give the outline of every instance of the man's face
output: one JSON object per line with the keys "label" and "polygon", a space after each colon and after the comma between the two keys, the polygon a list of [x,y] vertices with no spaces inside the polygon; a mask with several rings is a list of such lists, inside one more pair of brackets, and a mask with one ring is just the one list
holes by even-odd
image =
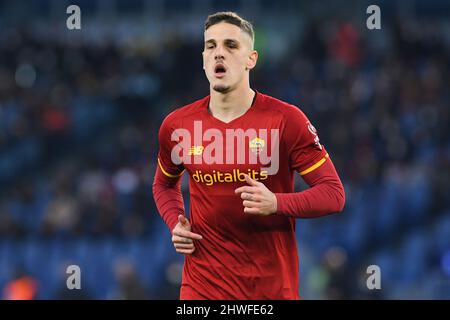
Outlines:
{"label": "man's face", "polygon": [[252,38],[238,27],[232,24],[222,22],[208,28],[205,32],[205,39],[203,55],[203,65],[207,77],[211,86],[215,91],[223,93],[231,91],[237,87],[248,75],[249,70],[255,66],[257,58],[257,53],[253,49]]}

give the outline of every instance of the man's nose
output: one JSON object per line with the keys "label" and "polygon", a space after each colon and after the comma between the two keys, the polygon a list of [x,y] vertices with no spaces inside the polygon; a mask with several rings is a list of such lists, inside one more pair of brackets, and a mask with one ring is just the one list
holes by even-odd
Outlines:
{"label": "man's nose", "polygon": [[223,50],[222,45],[221,47],[220,45],[216,47],[215,54],[215,58],[216,60],[220,60],[224,59]]}

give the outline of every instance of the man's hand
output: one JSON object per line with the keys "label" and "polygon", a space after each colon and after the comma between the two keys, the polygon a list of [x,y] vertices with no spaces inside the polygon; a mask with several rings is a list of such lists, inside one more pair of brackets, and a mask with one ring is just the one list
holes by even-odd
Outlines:
{"label": "man's hand", "polygon": [[202,236],[198,234],[191,232],[191,226],[189,222],[184,215],[178,215],[178,221],[179,221],[172,231],[172,241],[176,250],[176,252],[184,254],[191,254],[195,251],[194,240],[201,240]]}
{"label": "man's hand", "polygon": [[244,212],[249,214],[264,215],[262,216],[270,215],[276,213],[277,209],[277,199],[274,193],[273,193],[262,183],[255,180],[251,178],[247,175],[245,175],[246,182],[250,185],[248,186],[243,186],[236,189],[234,193],[238,194],[240,193],[243,200]]}

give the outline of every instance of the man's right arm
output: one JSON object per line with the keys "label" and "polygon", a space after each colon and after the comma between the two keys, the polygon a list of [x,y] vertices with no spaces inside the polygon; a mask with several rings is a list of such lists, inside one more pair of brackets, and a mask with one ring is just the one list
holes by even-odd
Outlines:
{"label": "man's right arm", "polygon": [[172,130],[170,123],[171,114],[162,123],[159,133],[159,143],[160,147],[157,160],[158,164],[156,170],[153,185],[153,196],[160,215],[168,227],[172,235],[172,241],[177,252],[184,254],[191,254],[195,251],[194,240],[202,240],[201,236],[192,232],[190,223],[185,215],[184,204],[181,189],[181,177],[184,172],[184,166],[181,164],[175,164],[170,157],[175,143],[171,140]]}
{"label": "man's right arm", "polygon": [[185,215],[183,199],[181,189],[181,176],[175,177],[177,176],[170,177],[166,175],[161,167],[160,161],[158,158],[158,165],[156,169],[153,185],[153,196],[160,215],[168,227],[171,233],[178,222],[178,215]]}
{"label": "man's right arm", "polygon": [[162,218],[168,227],[171,234],[178,221],[178,215],[185,215],[184,205],[181,190],[181,177],[184,172],[184,166],[181,164],[175,164],[171,157],[172,150],[177,142],[171,140],[174,124],[176,120],[173,113],[164,119],[160,127],[158,136],[159,144],[159,150],[157,158],[157,165],[153,185],[153,194],[156,205]]}

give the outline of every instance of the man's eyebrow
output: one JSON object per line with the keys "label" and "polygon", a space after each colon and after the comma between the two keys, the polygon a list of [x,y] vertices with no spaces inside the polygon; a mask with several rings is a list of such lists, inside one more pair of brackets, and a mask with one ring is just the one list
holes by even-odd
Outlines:
{"label": "man's eyebrow", "polygon": [[224,41],[227,43],[232,43],[239,44],[240,42],[236,39],[225,39]]}
{"label": "man's eyebrow", "polygon": [[[233,42],[238,44],[240,43],[239,40],[235,39],[225,39],[224,42],[229,43],[229,42]],[[216,40],[214,39],[209,39],[205,41],[205,45],[207,43],[216,43]]]}

